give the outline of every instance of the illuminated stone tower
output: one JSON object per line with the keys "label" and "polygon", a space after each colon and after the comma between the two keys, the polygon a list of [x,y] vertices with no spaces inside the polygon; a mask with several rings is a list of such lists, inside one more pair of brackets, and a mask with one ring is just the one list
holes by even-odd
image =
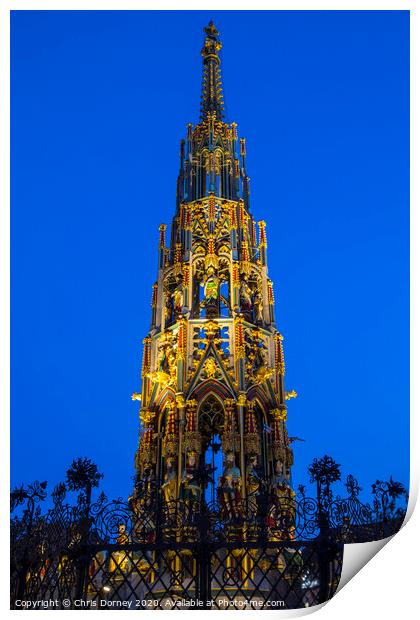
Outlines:
{"label": "illuminated stone tower", "polygon": [[181,141],[176,210],[168,241],[165,224],[160,225],[158,277],[153,287],[151,328],[143,342],[142,393],[132,395],[140,401],[141,433],[136,457],[137,487],[152,481],[166,502],[194,500],[197,505],[216,503],[227,517],[236,517],[243,511],[256,510],[255,499],[263,482],[273,501],[282,494],[292,494],[289,482],[293,459],[285,425],[287,412],[285,401],[295,393],[284,392],[285,367],[281,335],[275,325],[273,283],[268,277],[266,225],[264,221],[256,222],[250,210],[250,182],[246,169],[246,146],[244,138],[238,139],[236,124],[225,122],[219,52],[222,46],[215,26],[211,21],[205,30],[200,120],[197,125],[188,124],[186,140]]}

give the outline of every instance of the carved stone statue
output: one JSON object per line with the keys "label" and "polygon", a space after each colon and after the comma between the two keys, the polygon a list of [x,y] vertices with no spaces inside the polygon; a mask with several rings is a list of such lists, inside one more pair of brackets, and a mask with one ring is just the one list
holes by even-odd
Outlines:
{"label": "carved stone statue", "polygon": [[174,309],[176,313],[181,313],[183,304],[183,290],[182,283],[179,283],[175,289],[172,294],[173,302]]}
{"label": "carved stone statue", "polygon": [[276,460],[275,467],[271,482],[271,500],[268,518],[269,525],[277,531],[275,536],[288,539],[290,530],[293,526],[294,518],[293,492],[287,479],[284,474],[284,468],[281,460]]}
{"label": "carved stone statue", "polygon": [[284,474],[284,466],[280,460],[276,460],[275,463],[274,472],[272,478],[271,484],[273,489],[278,487],[282,487],[285,485],[289,486],[289,483],[287,479]]}
{"label": "carved stone statue", "polygon": [[252,291],[245,280],[242,280],[240,284],[240,298],[241,306],[242,310],[250,310],[250,309],[252,305],[252,296],[251,298]]}
{"label": "carved stone statue", "polygon": [[204,294],[206,302],[210,301],[217,301],[219,293],[219,278],[215,274],[214,267],[209,267],[204,285]]}
{"label": "carved stone statue", "polygon": [[[109,562],[109,573],[115,573],[117,579],[122,577],[121,573],[123,573],[126,571],[130,558],[129,554],[125,550],[119,551],[119,550],[113,552],[110,557]],[[130,542],[130,538],[126,531],[126,527],[125,524],[120,524],[118,527],[118,535],[116,539],[116,543],[120,545],[124,545]]]}
{"label": "carved stone statue", "polygon": [[151,496],[155,490],[156,486],[156,482],[154,470],[152,465],[146,464],[144,471],[143,479],[143,483],[144,493],[149,496]]}
{"label": "carved stone statue", "polygon": [[170,324],[171,324],[173,316],[173,300],[171,295],[169,292],[165,294],[164,317],[164,325],[166,326]]}
{"label": "carved stone statue", "polygon": [[229,519],[241,517],[241,474],[239,469],[235,464],[235,456],[233,452],[228,452],[226,456],[226,462],[223,474],[219,479],[218,494],[223,514]]}
{"label": "carved stone statue", "polygon": [[258,323],[262,323],[263,321],[263,302],[261,292],[262,291],[258,290],[257,291],[254,298],[254,310],[255,322]]}
{"label": "carved stone statue", "polygon": [[129,541],[129,537],[126,531],[126,527],[125,524],[120,524],[118,527],[118,536],[116,539],[116,543],[119,544],[125,544]]}
{"label": "carved stone statue", "polygon": [[253,455],[249,457],[247,469],[247,479],[246,477],[247,487],[248,511],[254,517],[257,513],[258,506],[257,501],[257,496],[260,491],[261,487],[261,478],[257,470],[257,466],[258,462],[257,456]]}
{"label": "carved stone statue", "polygon": [[177,498],[177,480],[175,464],[175,459],[172,457],[168,457],[166,461],[166,471],[163,484],[161,488],[162,492],[165,502],[175,508],[174,502]]}
{"label": "carved stone statue", "polygon": [[198,479],[198,455],[194,450],[187,453],[187,462],[183,474],[181,482],[181,499],[185,501],[190,507],[194,505],[198,507],[201,495],[201,488]]}

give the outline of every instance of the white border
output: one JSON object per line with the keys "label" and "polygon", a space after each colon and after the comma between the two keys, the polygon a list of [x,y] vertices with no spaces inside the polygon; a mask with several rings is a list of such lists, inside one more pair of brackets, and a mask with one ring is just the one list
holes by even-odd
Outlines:
{"label": "white border", "polygon": [[[2,137],[0,155],[0,194],[1,198],[0,221],[0,282],[3,299],[0,307],[3,321],[0,335],[2,347],[0,381],[0,391],[3,407],[0,460],[0,478],[3,490],[1,506],[1,549],[9,549],[9,515],[8,510],[9,466],[9,436],[10,384],[9,350],[10,346],[9,322],[10,318],[9,309],[10,295],[9,269],[10,241],[9,237],[10,171],[9,147],[10,137],[10,90],[9,86],[10,40],[10,10],[17,10],[224,10],[411,10],[411,111],[418,109],[418,80],[416,74],[418,53],[417,2],[378,1],[374,0],[347,2],[340,0],[323,2],[309,1],[284,1],[255,3],[245,0],[201,2],[197,0],[170,2],[127,0],[77,0],[5,1],[0,5],[0,76],[2,87],[0,102],[0,133]],[[385,618],[398,616],[402,619],[413,617],[413,611],[417,606],[418,548],[416,553],[413,540],[420,530],[419,510],[380,556],[369,563],[352,581],[352,586],[343,590],[321,610],[322,618],[353,619],[355,614],[361,614],[366,619],[372,614]],[[419,255],[418,247],[419,231],[418,209],[411,208],[411,251],[412,277],[411,317],[419,317],[418,289],[415,285]],[[411,517],[418,492],[419,462],[414,441],[419,429],[416,417],[411,415],[411,436],[410,497],[409,514]],[[415,176],[418,172],[417,144],[418,130],[417,118],[411,113],[411,204],[416,205],[417,185]],[[0,603],[2,610],[12,614],[9,609],[9,561],[5,553],[0,564],[2,593]],[[411,360],[411,384],[415,387],[418,380],[419,363],[415,345],[419,343],[417,321],[412,321],[411,330],[412,351]],[[274,612],[265,611],[264,615],[298,616],[303,614],[301,610]],[[414,389],[412,393],[412,411],[418,411],[418,392]],[[357,559],[356,546],[352,545],[351,554]],[[188,612],[191,617],[202,612]],[[218,615],[230,612],[217,611]],[[308,613],[316,609],[303,610]],[[84,612],[65,612],[79,614]]]}

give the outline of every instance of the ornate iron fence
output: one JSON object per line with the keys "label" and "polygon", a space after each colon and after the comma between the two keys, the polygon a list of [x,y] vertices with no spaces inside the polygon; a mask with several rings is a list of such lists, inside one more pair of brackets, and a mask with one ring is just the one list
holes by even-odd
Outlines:
{"label": "ornate iron fence", "polygon": [[12,519],[11,578],[11,607],[103,608],[181,609],[185,608],[230,609],[256,608],[267,609],[296,608],[320,603],[333,596],[340,579],[344,543],[378,539],[399,530],[404,515],[378,522],[378,510],[360,502],[354,489],[346,499],[333,499],[287,496],[273,507],[263,494],[227,506],[218,502],[211,504],[183,501],[165,502],[159,493],[147,494],[139,493],[127,502],[122,500],[108,501],[102,493],[97,502],[89,507],[81,494],[77,507],[64,503],[64,489],[60,488],[53,493],[54,505],[44,516],[36,509],[34,500],[26,509],[22,517]]}

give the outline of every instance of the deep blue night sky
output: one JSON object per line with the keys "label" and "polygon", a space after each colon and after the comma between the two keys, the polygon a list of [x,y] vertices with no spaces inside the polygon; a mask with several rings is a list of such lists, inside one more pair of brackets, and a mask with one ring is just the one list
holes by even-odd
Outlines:
{"label": "deep blue night sky", "polygon": [[90,456],[105,475],[103,487],[110,496],[128,496],[138,432],[138,402],[131,402],[130,393],[140,390],[141,343],[149,328],[151,287],[156,278],[158,224],[171,221],[174,212],[179,143],[188,122],[198,122],[203,26],[212,18],[221,32],[223,78],[228,121],[237,121],[239,134],[246,137],[253,215],[267,221],[269,273],[274,282],[277,325],[285,337],[286,387],[300,394],[289,406],[289,433],[306,439],[295,444],[294,483],[307,483],[306,465],[316,456],[330,454],[342,465],[343,473],[354,473],[367,494],[373,480],[391,476],[408,484],[409,467],[409,12],[395,11],[270,11],[115,12],[17,11],[12,18],[12,484],[48,479],[50,488],[61,479],[74,456]]}

